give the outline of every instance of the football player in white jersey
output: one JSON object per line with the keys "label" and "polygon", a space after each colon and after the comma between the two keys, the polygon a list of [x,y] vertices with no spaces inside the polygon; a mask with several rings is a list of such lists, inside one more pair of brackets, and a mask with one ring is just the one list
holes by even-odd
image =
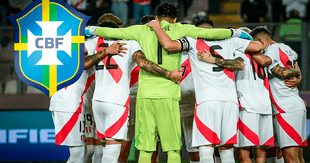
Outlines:
{"label": "football player in white jersey", "polygon": [[[85,134],[84,136],[85,127],[84,129],[85,123],[84,116],[85,115],[81,114],[84,108],[87,104],[85,103],[87,100],[90,93],[89,89],[93,80],[95,79],[94,68],[90,68],[92,69],[84,70],[80,78],[73,84],[58,91],[51,97],[49,110],[52,111],[53,119],[55,127],[55,144],[68,146],[70,151],[70,156],[67,162],[78,163],[83,163],[85,158]],[[109,54],[115,54],[120,49],[112,47],[108,47],[105,51]],[[118,47],[120,45],[114,45]]]}
{"label": "football player in white jersey", "polygon": [[[235,53],[235,57],[239,57],[243,59],[244,66],[243,70],[239,70],[235,71],[236,79],[236,87],[238,99],[239,107],[239,113],[237,141],[236,147],[237,155],[239,162],[251,162],[250,156],[251,148],[249,147],[253,147],[255,162],[257,163],[261,163],[266,161],[266,151],[265,147],[269,147],[274,145],[273,129],[272,120],[272,112],[270,99],[269,92],[269,87],[267,75],[265,68],[257,64],[253,59],[249,53],[244,54],[238,51]],[[249,33],[250,29],[244,27],[241,29],[245,29],[245,32]]]}
{"label": "football player in white jersey", "polygon": [[[214,145],[219,145],[221,160],[223,162],[234,162],[233,149],[233,144],[237,144],[237,131],[238,111],[239,113],[236,90],[234,82],[235,78],[233,70],[239,69],[243,69],[243,60],[239,57],[235,59],[233,55],[234,51],[246,52],[244,51],[259,52],[262,50],[262,44],[238,38],[231,38],[219,41],[209,41],[200,39],[196,40],[191,38],[183,38],[182,44],[178,41],[173,41],[166,35],[162,29],[157,28],[156,33],[161,44],[165,47],[169,47],[173,49],[181,50],[189,46],[192,48],[189,52],[189,56],[192,69],[197,105],[194,116],[192,147],[199,147],[200,162],[213,162]],[[214,64],[206,63],[200,60],[206,60],[210,58]],[[208,23],[201,26],[205,28],[211,28]],[[213,56],[212,57],[206,57],[210,52]],[[201,51],[208,51],[208,53],[204,53]],[[154,21],[151,23],[160,23],[155,21]]]}
{"label": "football player in white jersey", "polygon": [[298,54],[287,45],[273,41],[267,28],[263,26],[259,26],[252,30],[251,34],[256,41],[260,41],[263,45],[264,51],[264,55],[261,54],[252,56],[261,66],[268,66],[268,71],[272,76],[269,77],[270,89],[270,94],[273,106],[272,105],[275,116],[275,128],[279,145],[283,153],[284,161],[287,162],[304,162],[302,154],[302,147],[307,145],[306,128],[306,108],[304,103],[300,96],[297,88],[286,86],[284,79],[296,78],[299,82],[301,79],[301,73],[297,63],[296,62]]}
{"label": "football player in white jersey", "polygon": [[[162,68],[146,59],[139,45],[136,41],[126,41],[126,45],[123,46],[129,49],[125,52],[128,54],[122,56],[116,55],[102,56],[101,54],[106,50],[99,45],[116,43],[112,40],[105,40],[99,36],[93,39],[92,48],[88,47],[88,54],[96,54],[91,57],[86,58],[86,63],[87,61],[91,62],[90,66],[95,65],[96,69],[96,84],[93,99],[93,110],[97,128],[97,134],[99,139],[105,139],[106,143],[105,147],[103,149],[102,163],[107,162],[117,162],[120,153],[122,140],[126,139],[127,131],[127,127],[129,112],[129,93],[130,73],[136,65],[136,63],[142,68],[151,73],[168,78],[175,82],[180,82],[181,74],[177,69],[171,72]],[[112,21],[114,20],[104,20],[98,25],[103,26],[108,26],[118,28],[119,26]]]}

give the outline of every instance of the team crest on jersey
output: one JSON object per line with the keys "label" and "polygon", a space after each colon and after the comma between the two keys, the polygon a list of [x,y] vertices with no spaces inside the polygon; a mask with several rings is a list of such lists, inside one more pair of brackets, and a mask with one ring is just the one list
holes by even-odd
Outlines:
{"label": "team crest on jersey", "polygon": [[16,71],[20,79],[27,84],[40,90],[50,97],[57,91],[73,83],[78,80],[82,73],[84,68],[84,31],[86,24],[90,17],[80,13],[68,4],[62,0],[36,0],[19,13],[9,17],[14,27],[14,62]]}

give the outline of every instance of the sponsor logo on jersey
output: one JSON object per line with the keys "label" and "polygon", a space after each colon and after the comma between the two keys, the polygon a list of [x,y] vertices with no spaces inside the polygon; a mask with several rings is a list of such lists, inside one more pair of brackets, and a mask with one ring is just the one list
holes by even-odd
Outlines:
{"label": "sponsor logo on jersey", "polygon": [[87,22],[90,17],[84,15],[78,12],[72,7],[64,1],[60,0],[36,0],[19,13],[9,17],[14,27],[14,62],[16,71],[19,77],[23,82],[40,90],[50,97],[57,91],[65,87],[74,83],[82,74],[84,66],[84,30]]}

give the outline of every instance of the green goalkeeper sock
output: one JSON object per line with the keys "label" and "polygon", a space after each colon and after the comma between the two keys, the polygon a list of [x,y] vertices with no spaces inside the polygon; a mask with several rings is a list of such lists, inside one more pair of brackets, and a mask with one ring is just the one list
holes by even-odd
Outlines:
{"label": "green goalkeeper sock", "polygon": [[167,163],[181,163],[181,160],[180,151],[168,151],[168,159]]}
{"label": "green goalkeeper sock", "polygon": [[138,162],[139,163],[151,163],[151,159],[153,152],[152,150],[151,152],[145,151],[140,151]]}

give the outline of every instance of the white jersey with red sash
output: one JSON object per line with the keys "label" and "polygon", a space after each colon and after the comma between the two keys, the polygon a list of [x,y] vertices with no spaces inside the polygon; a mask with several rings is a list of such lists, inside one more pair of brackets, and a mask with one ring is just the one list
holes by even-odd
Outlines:
{"label": "white jersey with red sash", "polygon": [[271,103],[269,93],[269,86],[267,74],[266,69],[258,65],[249,53],[244,54],[240,52],[236,52],[234,57],[241,57],[244,61],[244,69],[242,70],[235,71],[236,75],[236,84],[237,94],[239,102],[239,107],[244,109],[248,112],[262,114],[272,114]]}
{"label": "white jersey with red sash", "polygon": [[[82,105],[84,105],[85,101],[84,102],[85,95],[89,89],[93,80],[95,79],[94,68],[90,68],[92,69],[84,70],[80,78],[73,84],[62,89],[58,91],[52,96],[49,110],[51,111],[72,112],[76,112],[81,113],[82,111]],[[57,107],[55,106],[53,105],[57,105]]]}
{"label": "white jersey with red sash", "polygon": [[[299,111],[304,110],[305,112],[305,105],[303,101],[299,95],[298,89],[296,88],[292,89],[284,85],[284,80],[276,77],[273,77],[269,79],[271,93],[270,94],[272,101],[274,105],[273,107],[274,111],[275,114],[279,113],[283,113]],[[272,61],[272,63],[268,68],[269,73],[272,74],[271,70],[274,66],[278,65],[282,67],[285,67],[294,68],[294,63],[296,62],[297,58],[298,57],[296,52],[294,51],[288,46],[284,44],[280,43],[275,43],[277,44],[273,44],[266,49],[265,54],[265,55],[270,57]]]}
{"label": "white jersey with red sash", "polygon": [[187,53],[185,50],[182,55],[181,62],[181,69],[183,73],[182,72],[181,84],[180,82],[182,98],[180,102],[180,110],[181,118],[189,116],[193,116],[194,112],[195,104],[195,97],[194,84],[192,75],[192,71],[189,58]]}
{"label": "white jersey with red sash", "polygon": [[[132,56],[136,51],[141,50],[142,52],[140,45],[135,41],[126,41],[127,45],[123,46],[128,48],[127,53],[122,57],[118,55],[110,55],[101,60],[96,66],[96,82],[94,95],[92,100],[97,100],[121,105],[125,106],[125,104],[129,102],[128,100],[130,89],[129,91],[130,78],[130,74],[132,70],[137,66],[134,60],[133,62]],[[98,37],[91,40],[93,41],[92,45],[96,45],[95,51],[91,52],[89,50],[89,56],[103,50],[104,47],[99,47],[100,44],[106,44],[106,46],[112,45],[115,41],[109,40],[105,40],[100,37]],[[119,42],[123,43],[124,41]]]}
{"label": "white jersey with red sash", "polygon": [[[304,103],[300,96],[297,88],[292,89],[284,85],[284,79],[273,77],[269,78],[270,88],[270,94],[273,105],[273,110],[276,115],[275,122],[275,129],[277,133],[278,140],[280,148],[294,146],[307,146],[306,123],[306,108]],[[269,46],[265,51],[265,55],[271,57],[272,63],[268,68],[269,73],[272,74],[271,69],[278,65],[282,67],[294,68],[295,64],[294,64],[297,59],[297,53],[288,46],[284,44],[280,43],[276,43]]]}
{"label": "white jersey with red sash", "polygon": [[194,82],[195,92],[198,106],[201,102],[214,101],[223,101],[237,103],[237,98],[235,84],[235,76],[234,71],[227,70],[217,66],[217,65],[204,62],[199,60],[197,56],[198,51],[210,51],[213,56],[216,57],[226,59],[234,59],[234,52],[237,51],[244,53],[250,41],[242,39],[236,38],[232,38],[224,40],[218,41],[208,41],[200,39],[196,40],[192,38],[187,37],[190,44],[193,49],[189,51],[189,56],[191,64]]}

